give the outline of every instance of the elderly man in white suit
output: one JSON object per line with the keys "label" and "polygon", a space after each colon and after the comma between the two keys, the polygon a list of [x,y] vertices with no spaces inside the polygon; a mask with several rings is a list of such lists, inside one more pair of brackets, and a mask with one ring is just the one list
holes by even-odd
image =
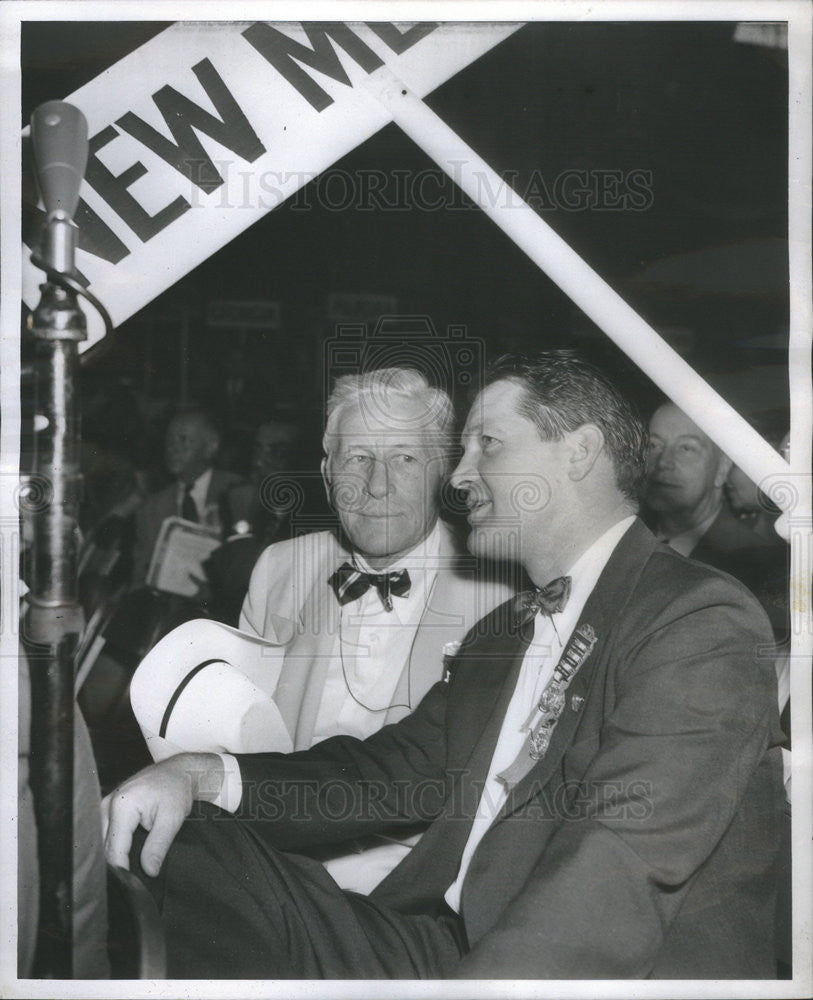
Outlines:
{"label": "elderly man in white suit", "polygon": [[[331,735],[348,734],[364,737],[407,714],[442,673],[443,653],[509,591],[481,580],[481,570],[439,516],[439,495],[452,450],[453,414],[449,398],[413,370],[396,368],[340,378],[328,401],[322,470],[328,494],[342,526],[339,536],[326,530],[269,546],[258,561],[241,614],[240,628],[283,645],[284,657],[274,696],[291,745],[282,749],[304,749]],[[398,584],[402,572],[409,580]]]}
{"label": "elderly man in white suit", "polygon": [[[240,629],[269,643],[252,657],[251,682],[273,696],[262,712],[262,745],[251,750],[299,751],[334,735],[348,734],[362,739],[410,713],[444,672],[444,660],[475,623],[513,593],[507,584],[487,575],[439,516],[441,486],[451,466],[455,417],[449,397],[412,369],[390,368],[339,378],[328,400],[322,472],[331,503],[338,516],[341,530],[314,532],[268,546],[254,569],[240,619]],[[342,887],[368,893],[408,851],[417,836],[396,844],[364,845],[364,851],[325,860],[327,868]]]}

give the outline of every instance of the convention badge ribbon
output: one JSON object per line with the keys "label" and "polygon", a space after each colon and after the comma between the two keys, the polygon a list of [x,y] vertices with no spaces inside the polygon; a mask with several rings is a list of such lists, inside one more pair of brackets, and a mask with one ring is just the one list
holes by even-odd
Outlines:
{"label": "convention badge ribbon", "polygon": [[528,734],[519,753],[510,766],[496,776],[509,790],[514,788],[547,753],[555,729],[566,703],[566,691],[579,669],[588,658],[597,642],[597,636],[592,626],[586,623],[577,628],[555,668],[552,677],[544,689],[537,704],[522,727]]}

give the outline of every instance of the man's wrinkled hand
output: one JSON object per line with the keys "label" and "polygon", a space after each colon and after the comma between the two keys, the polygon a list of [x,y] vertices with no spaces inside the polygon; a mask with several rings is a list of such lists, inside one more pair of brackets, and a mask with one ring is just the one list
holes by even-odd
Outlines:
{"label": "man's wrinkled hand", "polygon": [[[179,829],[190,812],[195,799],[212,795],[201,796],[200,789],[204,784],[211,791],[213,779],[222,769],[219,757],[209,754],[179,754],[144,769],[118,786],[102,801],[102,819],[106,858],[112,864],[129,869],[129,857],[134,832],[140,824],[148,833],[140,856],[141,866],[147,875],[156,876]],[[209,780],[201,783],[204,774]]]}

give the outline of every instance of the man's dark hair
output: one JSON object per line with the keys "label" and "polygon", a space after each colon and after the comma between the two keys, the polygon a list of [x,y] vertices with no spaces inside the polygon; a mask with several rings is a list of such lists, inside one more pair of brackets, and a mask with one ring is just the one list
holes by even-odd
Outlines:
{"label": "man's dark hair", "polygon": [[552,350],[543,352],[532,358],[508,355],[500,357],[489,365],[485,381],[486,385],[505,379],[519,383],[523,390],[519,406],[520,412],[537,426],[542,440],[560,440],[564,434],[588,423],[594,424],[602,430],[615,472],[617,486],[624,495],[638,505],[644,476],[647,432],[636,410],[604,373],[571,350]]}

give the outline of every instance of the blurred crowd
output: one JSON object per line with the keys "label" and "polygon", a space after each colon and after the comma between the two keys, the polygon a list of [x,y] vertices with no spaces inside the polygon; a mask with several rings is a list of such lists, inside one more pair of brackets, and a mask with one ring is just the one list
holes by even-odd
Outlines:
{"label": "blurred crowd", "polygon": [[[149,395],[128,379],[91,366],[80,371],[80,463],[82,496],[79,513],[79,597],[86,622],[77,659],[79,702],[90,729],[104,789],[141,761],[143,748],[129,705],[129,679],[137,664],[156,641],[183,621],[204,617],[236,625],[253,565],[264,547],[290,534],[293,521],[323,529],[332,523],[319,474],[321,406],[305,393],[280,392],[247,350],[234,348],[224,356],[209,378],[190,385],[186,401],[153,392]],[[24,432],[21,464],[24,473],[32,468],[32,450]],[[31,571],[24,556],[22,574],[25,579]]]}

